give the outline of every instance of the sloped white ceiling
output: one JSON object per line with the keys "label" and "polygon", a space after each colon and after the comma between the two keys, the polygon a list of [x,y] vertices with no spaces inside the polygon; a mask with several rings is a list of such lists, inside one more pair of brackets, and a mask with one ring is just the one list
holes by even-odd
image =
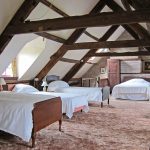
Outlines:
{"label": "sloped white ceiling", "polygon": [[41,68],[43,68],[47,63],[50,59],[50,56],[54,54],[62,44],[57,44],[59,43],[52,41],[48,40],[47,39],[45,48],[42,52],[34,62],[31,66],[26,72],[20,79],[21,80],[33,79],[41,70]]}
{"label": "sloped white ceiling", "polygon": [[0,0],[0,33],[2,33],[2,32],[11,19],[14,15],[23,2],[25,0]]}
{"label": "sloped white ceiling", "polygon": [[14,36],[7,46],[4,51],[0,56],[0,74],[2,74],[11,62],[18,54],[22,48],[23,48],[26,43],[36,38],[37,36],[38,35],[30,34],[24,34],[26,35],[21,34],[23,35],[18,35]]}

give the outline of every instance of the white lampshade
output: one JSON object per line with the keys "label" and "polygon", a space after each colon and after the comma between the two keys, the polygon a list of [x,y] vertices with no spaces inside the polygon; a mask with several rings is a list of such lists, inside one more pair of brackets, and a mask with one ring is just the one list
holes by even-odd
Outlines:
{"label": "white lampshade", "polygon": [[6,85],[6,83],[4,79],[5,78],[0,78],[0,85]]}
{"label": "white lampshade", "polygon": [[48,86],[47,82],[45,81],[43,81],[41,86],[45,86],[43,87]]}

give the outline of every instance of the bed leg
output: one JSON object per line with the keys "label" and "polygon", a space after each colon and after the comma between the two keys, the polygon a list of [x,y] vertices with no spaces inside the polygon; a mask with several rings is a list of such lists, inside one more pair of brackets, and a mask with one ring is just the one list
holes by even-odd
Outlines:
{"label": "bed leg", "polygon": [[103,102],[101,102],[101,109],[103,106]]}
{"label": "bed leg", "polygon": [[108,99],[108,106],[109,104],[109,97]]}
{"label": "bed leg", "polygon": [[60,119],[59,122],[59,131],[61,131],[62,119]]}
{"label": "bed leg", "polygon": [[36,133],[33,133],[32,136],[32,143],[31,147],[34,148],[35,147],[35,143]]}

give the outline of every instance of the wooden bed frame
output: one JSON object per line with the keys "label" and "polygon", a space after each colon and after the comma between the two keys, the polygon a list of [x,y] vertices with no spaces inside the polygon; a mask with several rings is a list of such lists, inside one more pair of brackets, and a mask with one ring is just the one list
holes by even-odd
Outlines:
{"label": "wooden bed frame", "polygon": [[34,108],[32,112],[33,120],[33,124],[32,137],[31,135],[32,141],[32,146],[30,147],[35,147],[36,132],[57,121],[59,121],[59,131],[61,131],[62,117],[62,103],[60,97],[55,97],[57,98],[54,98],[47,100],[35,103],[34,106]]}
{"label": "wooden bed frame", "polygon": [[[33,124],[33,128],[31,137],[32,141],[32,143],[31,147],[35,147],[36,132],[37,132],[49,125],[57,121],[59,121],[59,131],[61,131],[62,117],[62,102],[60,97],[54,97],[56,98],[49,99],[44,101],[38,102],[34,104],[34,108],[32,112]],[[12,90],[16,84],[15,83],[14,83],[7,84],[6,89],[6,90],[11,91],[13,91]],[[24,82],[25,84],[29,84],[28,82]]]}

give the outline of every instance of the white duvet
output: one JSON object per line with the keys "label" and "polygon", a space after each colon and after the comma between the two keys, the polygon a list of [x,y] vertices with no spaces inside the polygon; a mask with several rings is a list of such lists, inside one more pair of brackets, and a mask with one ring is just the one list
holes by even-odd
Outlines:
{"label": "white duvet", "polygon": [[65,88],[57,88],[56,87],[55,92],[67,93],[71,93],[83,95],[83,94],[86,95],[87,95],[88,101],[93,101],[102,102],[102,88],[94,87],[67,87]]}
{"label": "white duvet", "polygon": [[146,100],[150,98],[150,83],[146,81],[143,79],[131,79],[131,80],[124,82],[115,86],[114,87],[112,91],[112,96],[116,98],[128,99],[135,100]]}
{"label": "white duvet", "polygon": [[87,95],[83,95],[70,93],[66,93],[50,92],[44,92],[38,91],[40,92],[33,92],[33,94],[51,95],[58,97],[58,96],[61,97],[62,103],[62,113],[66,113],[66,117],[67,115],[70,119],[72,117],[74,112],[75,108],[82,106],[84,106],[83,109],[84,112],[88,112],[89,109],[88,104]]}
{"label": "white duvet", "polygon": [[0,92],[0,130],[10,133],[19,137],[26,141],[28,141],[30,140],[33,126],[32,117],[32,112],[34,103],[55,97],[56,96],[38,95],[32,94],[28,94],[9,92]]}

